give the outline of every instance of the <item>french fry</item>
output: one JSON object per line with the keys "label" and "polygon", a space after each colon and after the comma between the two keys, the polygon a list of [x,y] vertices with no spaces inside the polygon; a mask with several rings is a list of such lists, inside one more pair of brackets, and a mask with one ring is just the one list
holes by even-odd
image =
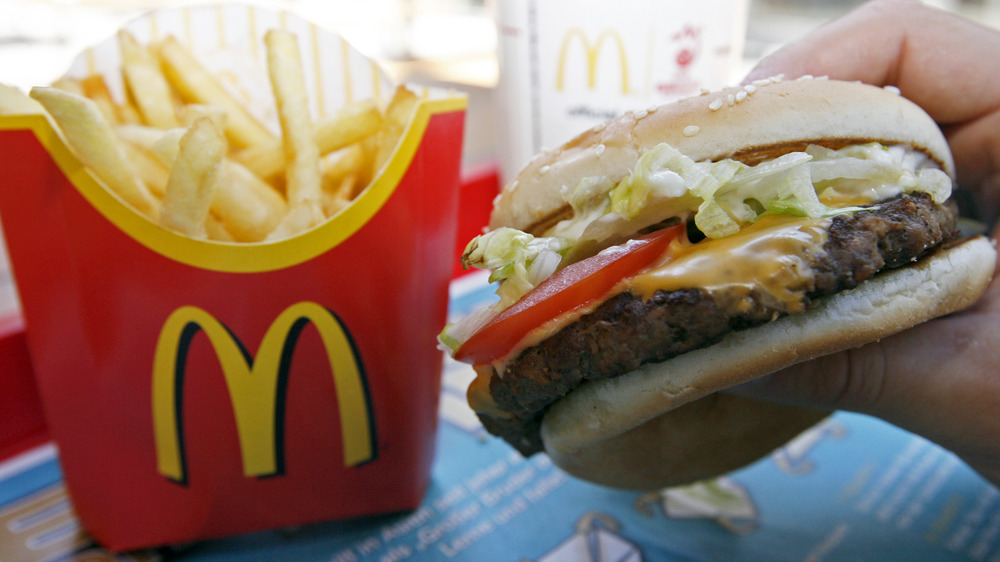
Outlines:
{"label": "french fry", "polygon": [[[322,217],[322,212],[314,213],[310,210],[299,212],[297,208],[318,208],[321,197],[321,180],[319,170],[319,152],[309,112],[303,71],[296,36],[286,30],[272,29],[265,34],[268,68],[282,131],[282,141],[286,164],[286,197],[291,211],[296,210],[296,217]],[[315,224],[307,224],[301,220],[294,224],[309,228]]]}
{"label": "french fry", "polygon": [[141,44],[127,30],[123,29],[118,32],[117,36],[122,58],[122,72],[125,83],[130,92],[144,123],[158,128],[167,129],[179,126],[170,87],[161,71],[159,62],[146,46]]}
{"label": "french fry", "polygon": [[[277,190],[237,163],[227,158],[222,161],[221,174],[215,194],[211,201],[211,211],[225,227],[229,239],[241,242],[254,242],[262,240],[278,223],[288,209],[283,197]],[[128,142],[155,156],[161,163],[168,166],[178,157],[180,140],[185,133],[184,129],[173,129],[165,131],[144,126],[129,125],[118,128],[119,134]],[[212,120],[212,115],[202,118]],[[214,239],[210,231],[208,236]]]}
{"label": "french fry", "polygon": [[322,210],[325,216],[329,218],[337,214],[343,210],[352,202],[349,200],[337,197],[330,194],[325,194],[322,203]]}
{"label": "french fry", "polygon": [[323,194],[322,205],[323,211],[326,217],[330,217],[338,213],[349,205],[354,196],[358,181],[358,175],[353,173],[347,175],[341,179],[340,184],[333,189],[324,190]]}
{"label": "french fry", "polygon": [[229,93],[215,77],[196,60],[194,56],[172,36],[158,43],[154,50],[161,63],[165,77],[185,102],[213,105],[220,107],[227,113],[226,135],[231,146],[239,148],[272,142],[274,137],[267,128],[254,118],[246,108]]}
{"label": "french fry", "polygon": [[169,175],[169,167],[163,164],[157,156],[148,150],[141,146],[124,139],[121,144],[126,157],[133,165],[139,177],[147,186],[152,194],[160,200],[164,196]]}
{"label": "french fry", "polygon": [[208,239],[211,240],[225,242],[236,242],[236,241],[232,234],[227,229],[225,224],[210,213],[206,218],[205,226]]}
{"label": "french fry", "polygon": [[255,242],[263,240],[278,224],[287,212],[287,205],[283,197],[270,185],[236,162],[227,159],[223,169],[223,177],[215,197],[212,202],[212,210],[226,226],[234,240],[242,242]]}
{"label": "french fry", "polygon": [[267,64],[281,135],[276,137],[250,110],[183,46],[173,36],[145,46],[126,30],[117,33],[126,97],[116,102],[102,75],[60,79],[54,88],[37,88],[28,96],[0,85],[0,111],[28,112],[24,104],[32,104],[37,112],[48,111],[82,164],[130,205],[160,224],[192,237],[238,243],[276,240],[302,233],[348,207],[386,163],[412,117],[418,96],[404,87],[398,87],[383,113],[373,99],[354,102],[316,121],[311,119],[303,65],[296,36],[285,29],[270,29],[264,36]]}
{"label": "french fry", "polygon": [[179,113],[180,122],[184,126],[189,126],[197,119],[203,117],[207,117],[211,119],[219,130],[225,131],[227,123],[227,115],[224,109],[216,106],[204,104],[186,104],[181,107]]}
{"label": "french fry", "polygon": [[[176,143],[185,130],[182,129],[163,130],[144,125],[134,124],[126,124],[115,127],[116,134],[123,140],[133,144],[151,152],[155,151],[155,146],[166,136],[172,136],[176,150]],[[171,163],[177,152],[173,152],[169,157],[164,160],[167,165]]]}
{"label": "french fry", "polygon": [[88,76],[80,81],[79,84],[82,90],[81,95],[93,101],[109,123],[113,124],[117,124],[121,123],[121,117],[105,81],[102,76]]}
{"label": "french fry", "polygon": [[30,91],[31,97],[40,102],[62,131],[69,145],[83,164],[87,167],[114,192],[140,212],[154,220],[158,217],[159,205],[128,160],[111,126],[91,99],[54,88],[36,87]]}
{"label": "french fry", "polygon": [[413,112],[416,106],[417,98],[416,94],[400,84],[396,89],[386,109],[382,126],[378,133],[373,162],[373,175],[378,173],[391,156],[402,134],[412,118]]}
{"label": "french fry", "polygon": [[129,124],[117,127],[116,131],[121,139],[127,155],[136,168],[137,172],[153,193],[162,200],[165,193],[171,167],[178,154],[180,140],[188,129],[176,128],[164,131],[150,126]]}
{"label": "french fry", "polygon": [[328,217],[335,215],[345,208],[360,192],[368,183],[370,176],[367,172],[370,168],[369,151],[359,142],[327,155],[321,160],[321,171],[324,189],[322,203],[324,213]]}
{"label": "french fry", "polygon": [[86,95],[80,80],[64,76],[59,78],[52,83],[51,87],[57,88],[68,92],[80,95]]}
{"label": "french fry", "polygon": [[368,179],[367,175],[362,175],[362,171],[369,168],[368,155],[362,143],[356,143],[325,155],[321,160],[320,167],[324,190],[333,192],[338,190],[346,177],[350,175],[354,177],[354,184],[363,185]]}
{"label": "french fry", "polygon": [[366,100],[353,103],[331,116],[318,121],[316,129],[316,141],[322,154],[328,153],[350,145],[376,132],[382,124],[382,116],[374,100]]}
{"label": "french fry", "polygon": [[332,192],[332,196],[348,201],[352,200],[356,195],[357,181],[358,179],[356,174],[349,174],[343,178],[339,186]]}
{"label": "french fry", "polygon": [[138,111],[133,104],[129,103],[126,99],[126,102],[115,104],[115,113],[117,117],[117,122],[123,124],[138,124],[142,122],[141,118]]}
{"label": "french fry", "polygon": [[288,211],[281,221],[266,237],[266,241],[274,241],[292,237],[301,233],[315,226],[325,219],[321,203],[316,200],[308,199],[289,207]]}
{"label": "french fry", "polygon": [[142,119],[133,105],[127,101],[120,103],[115,101],[103,76],[91,75],[78,81],[79,92],[68,89],[95,101],[109,122],[113,124],[140,123]]}
{"label": "french fry", "polygon": [[202,118],[193,123],[180,140],[177,156],[171,167],[160,216],[160,224],[193,238],[207,238],[206,224],[211,203],[219,184],[223,160],[227,151],[227,145],[223,134],[219,132],[209,118]]}
{"label": "french fry", "polygon": [[[374,100],[365,100],[360,102],[356,102],[331,115],[325,116],[317,121],[315,131],[316,143],[321,155],[329,153],[350,145],[378,131],[382,121],[382,116]],[[234,158],[265,180],[271,180],[280,174],[285,168],[285,158],[280,139],[271,143],[249,147],[238,152]]]}

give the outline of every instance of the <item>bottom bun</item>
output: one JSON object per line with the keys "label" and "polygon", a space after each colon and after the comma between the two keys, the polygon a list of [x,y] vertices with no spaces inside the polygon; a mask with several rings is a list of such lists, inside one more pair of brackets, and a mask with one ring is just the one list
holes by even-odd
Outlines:
{"label": "bottom bun", "polygon": [[857,347],[972,305],[990,284],[997,256],[992,242],[980,235],[947,246],[911,265],[883,273],[853,289],[823,299],[807,312],[786,316],[765,325],[731,334],[712,346],[689,352],[662,363],[647,365],[624,376],[586,383],[552,405],[543,419],[541,433],[545,449],[556,465],[578,478],[615,488],[654,489],[693,482],[737,469],[764,457],[830,413],[715,393],[806,360]]}

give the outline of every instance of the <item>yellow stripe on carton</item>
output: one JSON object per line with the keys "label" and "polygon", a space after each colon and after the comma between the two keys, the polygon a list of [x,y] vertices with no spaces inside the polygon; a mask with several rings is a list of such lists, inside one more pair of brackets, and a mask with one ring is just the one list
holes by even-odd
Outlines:
{"label": "yellow stripe on carton", "polygon": [[193,239],[161,227],[134,210],[106,187],[79,162],[44,114],[0,116],[0,130],[31,129],[58,166],[79,192],[95,209],[129,236],[159,254],[194,267],[223,272],[246,273],[278,270],[305,262],[335,247],[356,232],[374,216],[390,198],[410,165],[433,115],[464,110],[468,99],[459,93],[436,99],[421,99],[416,108],[414,118],[402,136],[395,153],[384,168],[363,193],[356,198],[348,208],[311,230],[289,239],[256,243],[232,243]]}

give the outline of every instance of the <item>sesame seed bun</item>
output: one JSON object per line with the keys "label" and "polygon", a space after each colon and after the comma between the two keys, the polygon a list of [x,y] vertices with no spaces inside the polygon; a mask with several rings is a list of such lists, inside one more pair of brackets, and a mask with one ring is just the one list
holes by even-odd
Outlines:
{"label": "sesame seed bun", "polygon": [[822,299],[816,307],[749,330],[733,332],[718,343],[614,378],[585,383],[552,405],[543,418],[541,432],[546,451],[557,466],[580,478],[618,488],[651,489],[686,483],[731,471],[760,459],[828,414],[824,412],[762,402],[717,392],[800,362],[863,345],[973,304],[986,289],[994,271],[997,255],[992,242],[980,236],[938,249],[932,255],[909,266],[885,272],[853,289]]}
{"label": "sesame seed bun", "polygon": [[954,176],[953,158],[935,122],[919,107],[892,90],[858,83],[821,79],[800,79],[791,81],[768,80],[701,95],[646,111],[630,112],[581,134],[559,148],[540,153],[503,189],[494,204],[489,228],[508,226],[537,235],[572,213],[560,190],[574,187],[585,177],[604,176],[616,181],[625,177],[643,152],[664,141],[698,162],[733,158],[752,164],[813,143],[836,149],[849,144],[877,141],[886,144],[906,144],[927,153],[948,174]]}

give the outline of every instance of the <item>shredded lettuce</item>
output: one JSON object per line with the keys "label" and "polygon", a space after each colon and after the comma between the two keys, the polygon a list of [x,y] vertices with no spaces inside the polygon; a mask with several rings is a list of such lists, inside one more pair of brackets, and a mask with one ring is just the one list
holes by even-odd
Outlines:
{"label": "shredded lettuce", "polygon": [[[667,192],[676,193],[676,177],[684,181],[688,194],[698,199],[694,220],[696,226],[709,238],[720,238],[734,234],[763,214],[788,214],[816,218],[856,211],[859,204],[871,203],[914,191],[925,191],[938,203],[950,197],[951,179],[919,152],[900,146],[887,147],[876,142],[836,150],[810,145],[805,151],[793,152],[751,167],[730,159],[714,162],[695,162],[672,147],[661,144],[644,154],[630,174],[609,192],[612,211],[629,219],[643,214],[648,206],[657,206],[659,200],[670,197]],[[823,194],[828,201],[851,201],[853,205],[825,204]],[[658,188],[664,184],[662,178],[670,178],[669,188]]]}
{"label": "shredded lettuce", "polygon": [[453,353],[460,347],[462,342],[452,334],[452,330],[455,324],[448,323],[442,330],[437,337],[439,350]]}
{"label": "shredded lettuce", "polygon": [[572,189],[564,188],[564,198],[573,210],[573,220],[562,221],[549,233],[552,237],[579,242],[590,237],[586,231],[593,224],[598,223],[614,213],[609,209],[608,182],[606,178],[598,176],[585,178]]}
{"label": "shredded lettuce", "polygon": [[808,214],[804,206],[798,200],[767,200],[763,202],[765,210],[760,216],[773,215],[785,215],[803,217],[807,217]]}
{"label": "shredded lettuce", "polygon": [[491,270],[490,282],[500,282],[498,294],[504,307],[511,305],[553,273],[562,261],[562,254],[568,247],[566,241],[556,237],[535,237],[530,234],[511,228],[503,227],[476,237],[468,244],[462,257],[463,266]]}
{"label": "shredded lettuce", "polygon": [[838,151],[813,145],[805,150],[817,160],[810,165],[812,179],[821,198],[827,199],[851,197],[862,198],[871,202],[887,199],[900,194],[918,191],[928,193],[936,203],[942,203],[950,197],[952,186],[951,180],[946,173],[935,166],[925,154],[902,146],[886,146],[876,143],[848,146]]}
{"label": "shredded lettuce", "polygon": [[730,159],[713,162],[697,162],[668,144],[659,144],[641,155],[633,169],[620,179],[598,176],[585,178],[575,186],[563,186],[563,197],[574,211],[572,218],[561,221],[539,238],[510,228],[497,229],[471,241],[462,260],[468,266],[493,270],[491,281],[499,281],[500,307],[509,306],[562,266],[622,242],[641,230],[671,221],[691,220],[709,239],[730,236],[762,216],[779,214],[816,218],[857,211],[861,206],[918,190],[929,194],[935,202],[942,203],[951,195],[951,179],[923,154],[906,147],[870,143],[849,146],[836,150],[813,145],[752,166]]}
{"label": "shredded lettuce", "polygon": [[690,177],[693,173],[700,173],[694,163],[674,148],[666,144],[660,144],[642,155],[637,162],[635,169],[610,192],[611,211],[626,219],[632,219],[638,216],[651,198],[660,199],[678,198],[687,194],[690,185],[697,184],[701,177]]}

